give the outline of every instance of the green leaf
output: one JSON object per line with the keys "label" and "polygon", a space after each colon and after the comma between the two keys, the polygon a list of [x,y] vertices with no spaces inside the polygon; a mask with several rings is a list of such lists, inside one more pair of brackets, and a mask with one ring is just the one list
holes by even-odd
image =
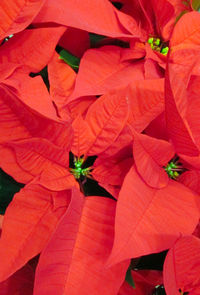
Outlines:
{"label": "green leaf", "polygon": [[195,10],[200,12],[200,0],[193,0],[192,3],[192,8]]}
{"label": "green leaf", "polygon": [[60,51],[59,56],[60,54],[59,58],[65,61],[72,69],[77,70],[78,70],[80,62],[80,59],[73,55],[67,51],[63,49],[63,50]]}
{"label": "green leaf", "polygon": [[127,270],[125,279],[128,283],[128,284],[134,288],[135,288],[135,284],[132,277],[131,271],[131,267],[129,266],[128,270]]}
{"label": "green leaf", "polygon": [[90,41],[90,43],[91,47],[95,47],[97,43],[106,38],[105,36],[96,34],[94,33],[89,33]]}
{"label": "green leaf", "polygon": [[15,193],[16,193],[25,185],[16,182],[11,176],[7,175],[4,171],[0,169],[0,214],[4,214],[7,207],[12,200],[13,197]]}

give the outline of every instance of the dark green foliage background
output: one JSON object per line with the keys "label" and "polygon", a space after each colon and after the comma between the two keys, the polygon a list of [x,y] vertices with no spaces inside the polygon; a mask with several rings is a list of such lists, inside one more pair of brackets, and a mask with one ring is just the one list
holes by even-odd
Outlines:
{"label": "dark green foliage background", "polygon": [[25,185],[16,182],[12,177],[8,175],[1,169],[0,170],[0,214],[4,214],[7,207],[12,200],[15,193],[16,193]]}

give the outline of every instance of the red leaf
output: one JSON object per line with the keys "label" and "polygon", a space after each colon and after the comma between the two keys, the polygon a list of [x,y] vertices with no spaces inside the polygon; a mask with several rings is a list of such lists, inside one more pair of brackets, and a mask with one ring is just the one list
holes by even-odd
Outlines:
{"label": "red leaf", "polygon": [[26,1],[22,0],[2,0],[0,4],[0,13],[1,17],[0,24],[0,39],[3,39],[8,36],[23,30],[24,29],[30,24],[35,16],[39,11],[43,5],[45,1],[43,0],[36,0],[32,1],[30,0]]}
{"label": "red leaf", "polygon": [[126,92],[123,88],[122,90],[114,90],[103,96],[102,96],[92,104],[88,111],[85,119],[89,126],[93,134],[93,140],[87,153],[89,155],[95,155],[101,153],[111,145],[117,138],[120,133],[123,129],[127,121],[129,113],[129,103],[126,96]]}
{"label": "red leaf", "polygon": [[196,192],[198,194],[200,194],[200,171],[196,170],[190,170],[192,171],[187,171],[180,175],[180,178],[179,176],[178,181],[188,187],[192,190]]}
{"label": "red leaf", "polygon": [[68,98],[72,92],[74,88],[76,76],[76,74],[72,69],[72,68],[59,58],[59,55],[55,52],[51,60],[48,65],[48,76],[50,84],[50,92],[51,96],[57,107],[58,111],[58,112],[62,118],[64,118],[68,117],[66,113],[66,107],[64,110],[63,108],[66,104]]}
{"label": "red leaf", "polygon": [[[176,25],[170,42],[171,42],[171,46],[175,47],[176,46],[180,44],[183,49],[184,45],[192,44],[199,45],[200,36],[200,17],[199,12],[193,11],[194,12],[185,13],[187,14],[183,15]],[[180,49],[180,47],[179,45],[179,49]]]}
{"label": "red leaf", "polygon": [[143,62],[138,61],[133,63],[129,62],[122,62],[121,57],[124,49],[116,46],[104,46],[98,49],[91,49],[86,52],[81,60],[79,71],[79,73],[77,77],[75,89],[71,96],[69,101],[70,101],[81,96],[95,95],[99,95],[107,93],[110,90],[127,86],[130,83],[136,80],[144,80],[143,66]]}
{"label": "red leaf", "polygon": [[[34,138],[26,140],[19,140],[16,142],[9,142],[4,145],[12,150],[18,164],[17,170],[18,170],[19,166],[23,172],[28,173],[31,177],[32,183],[38,183],[44,186],[45,188],[56,191],[68,189],[77,184],[75,180],[73,175],[69,171],[69,148],[62,149],[54,145],[48,141],[44,139],[40,138]],[[13,174],[16,175],[17,171],[16,172]]]}
{"label": "red leaf", "polygon": [[127,125],[125,125],[125,126],[111,146],[110,146],[103,152],[101,156],[106,159],[106,158],[113,157],[117,157],[117,159],[125,158],[128,157],[132,157],[132,150],[133,136],[129,126]]}
{"label": "red leaf", "polygon": [[148,33],[152,35],[157,34],[158,36],[162,36],[164,40],[169,39],[172,28],[167,28],[168,23],[174,15],[174,12],[173,7],[168,1],[164,0],[160,0],[159,2],[155,0],[147,1],[149,0],[138,0],[141,4],[143,11],[144,12],[146,17],[149,24]]}
{"label": "red leaf", "polygon": [[148,185],[154,188],[163,188],[168,185],[169,178],[163,167],[167,165],[168,162],[172,159],[174,155],[174,151],[173,147],[169,142],[151,137],[144,134],[140,134],[133,132],[134,137],[133,148],[133,153],[136,167],[140,175]]}
{"label": "red leaf", "polygon": [[[170,42],[171,48],[170,60],[176,64],[177,71],[180,66],[182,69],[182,71],[179,71],[178,76],[187,74],[187,68],[192,66],[199,60],[200,54],[200,31],[199,27],[200,21],[200,16],[198,12],[194,11],[194,12],[187,13],[183,15],[176,25],[173,32],[172,37]],[[194,69],[199,73],[199,65]],[[176,89],[177,81],[175,81],[175,85],[174,89]],[[191,69],[189,72],[191,73]]]}
{"label": "red leaf", "polygon": [[133,166],[126,176],[120,192],[117,204],[115,227],[115,239],[113,249],[108,264],[112,265],[126,259],[148,254],[162,251],[170,247],[181,233],[186,234],[192,233],[199,219],[199,196],[195,194],[187,188],[174,180],[170,180],[168,186],[162,189],[153,189],[144,183],[137,173]]}
{"label": "red leaf", "polygon": [[[123,25],[127,25],[129,20],[129,26],[132,30],[131,31],[137,33],[134,35],[138,36],[140,32],[139,28],[134,20],[118,11],[114,7],[109,1],[105,0],[97,0],[95,1],[91,0],[83,1],[79,0],[75,2],[71,1],[66,4],[65,0],[61,0],[57,3],[53,0],[47,0],[44,5],[40,12],[35,19],[34,22],[54,22],[65,25],[71,27],[77,28],[91,32],[112,37],[129,37],[131,36],[130,32],[125,29]],[[119,18],[122,23],[119,22]]]}
{"label": "red leaf", "polygon": [[[1,118],[5,118],[0,121],[1,134],[0,132],[0,142],[23,139],[33,137],[42,137],[48,139],[55,144],[62,146],[66,146],[67,142],[69,145],[69,140],[71,136],[71,129],[69,126],[69,122],[63,122],[57,117],[52,117],[52,105],[48,106],[48,102],[41,104],[36,104],[33,100],[33,96],[31,95],[27,106],[16,94],[16,90],[9,86],[2,84],[0,88],[1,100],[2,101],[0,109]],[[34,99],[39,103],[39,97]],[[36,85],[31,83],[31,81],[29,85]],[[42,90],[40,94],[43,94]],[[43,106],[45,106],[45,110],[44,110]],[[46,115],[44,117],[44,111]],[[38,87],[40,86],[36,84]]]}
{"label": "red leaf", "polygon": [[59,225],[54,235],[50,241],[47,247],[41,256],[36,274],[35,289],[35,295],[52,294],[69,294],[73,295],[77,294],[91,294],[95,295],[100,294],[109,295],[116,294],[124,278],[129,261],[109,269],[105,268],[105,262],[110,252],[113,243],[114,231],[115,201],[107,198],[89,197],[84,200],[78,191],[74,191],[74,195],[69,208]]}
{"label": "red leaf", "polygon": [[70,173],[68,169],[65,169],[68,167],[63,167],[54,163],[51,163],[48,168],[48,169],[42,171],[42,173],[31,182],[34,183],[38,183],[44,187],[50,190],[55,191],[60,191],[68,189],[70,189],[73,187],[77,187],[79,190],[79,185],[72,174]]}
{"label": "red leaf", "polygon": [[131,83],[129,87],[128,97],[130,102],[130,116],[128,121],[135,130],[139,132],[143,131],[147,126],[150,122],[163,112],[164,108],[164,79],[158,79],[154,80],[150,80],[134,81],[134,83]]}
{"label": "red leaf", "polygon": [[19,140],[16,142],[9,142],[4,144],[5,146],[13,149],[15,153],[18,164],[25,170],[31,174],[35,176],[39,174],[44,170],[48,168],[51,163],[62,166],[63,168],[67,169],[69,164],[69,148],[61,149],[63,148],[58,147],[47,140],[42,138],[33,138],[26,140]]}
{"label": "red leaf", "polygon": [[199,279],[200,267],[199,260],[200,262],[200,239],[193,236],[188,236],[184,237],[181,237],[174,245],[169,251],[166,257],[164,265],[164,283],[167,294],[172,295],[180,295],[178,291],[180,288],[182,292],[188,292],[192,295],[198,295],[200,291],[200,283]]}
{"label": "red leaf", "polygon": [[1,231],[3,221],[4,215],[0,215],[0,229]]}
{"label": "red leaf", "polygon": [[[90,46],[90,42],[89,33],[85,31],[74,28],[72,28],[68,27],[66,31],[61,38],[59,42],[59,45],[74,55],[80,58],[81,58],[84,53]],[[73,37],[76,36],[76,38]]]}
{"label": "red leaf", "polygon": [[76,119],[77,116],[82,115],[84,119],[85,117],[87,112],[91,104],[96,101],[96,97],[94,96],[89,96],[85,97],[81,97],[72,101],[68,104],[66,105],[66,109],[69,110],[70,114],[73,119]]}
{"label": "red leaf", "polygon": [[28,263],[22,268],[6,280],[4,282],[0,283],[0,295],[32,295],[33,293],[34,278],[35,270],[35,266],[37,266],[32,264],[36,264],[35,259],[34,259]]}
{"label": "red leaf", "polygon": [[187,2],[182,2],[179,0],[168,0],[168,2],[170,2],[172,4],[175,11],[175,13],[176,17],[180,16],[181,12],[184,12],[182,11],[186,10],[190,11],[191,10],[191,6],[190,8],[188,4],[187,6]]}
{"label": "red leaf", "polygon": [[[28,185],[18,193],[17,193],[7,209],[4,218],[1,238],[0,241],[0,254],[1,258],[0,271],[0,281],[4,280],[20,268],[30,259],[39,253],[43,249],[61,217],[66,210],[70,197],[69,192],[54,193],[46,190],[37,185]],[[55,210],[53,203],[53,198],[63,198],[65,195],[65,206],[63,205]]]}
{"label": "red leaf", "polygon": [[118,161],[111,159],[102,159],[101,164],[95,165],[94,163],[94,169],[91,173],[95,180],[102,184],[115,185],[121,186],[123,182],[125,176],[129,170],[133,163],[133,159],[127,156],[128,157],[120,161]]}
{"label": "red leaf", "polygon": [[121,287],[119,292],[118,295],[143,295],[152,294],[149,292],[153,292],[154,289],[156,285],[161,284],[162,284],[162,272],[154,270],[140,270],[136,271],[132,271],[132,275],[135,286],[135,289],[131,286],[125,281]]}
{"label": "red leaf", "polygon": [[149,135],[149,136],[164,140],[169,141],[169,135],[168,137],[166,126],[165,113],[163,112],[149,124],[145,130],[145,134]]}
{"label": "red leaf", "polygon": [[[67,28],[61,27],[50,27],[46,28],[31,29],[18,33],[7,42],[0,47],[0,63],[14,63],[20,66],[27,66],[29,71],[35,72],[39,72],[43,68],[44,68],[50,59],[60,38],[66,29]],[[13,47],[15,49],[13,52]]]}
{"label": "red leaf", "polygon": [[0,145],[0,163],[1,169],[11,176],[18,182],[24,183],[25,184],[32,180],[33,176],[28,172],[21,168],[21,167],[16,160],[16,157],[14,152],[10,148]]}
{"label": "red leaf", "polygon": [[15,89],[18,90],[16,94],[21,101],[32,109],[44,116],[57,121],[60,119],[57,117],[55,108],[52,103],[52,98],[51,98],[47,89],[40,75],[33,78],[29,77],[26,72],[19,68],[14,71],[14,73],[5,80],[3,81],[3,85],[6,85],[9,90],[11,91]]}
{"label": "red leaf", "polygon": [[[196,146],[190,129],[186,121],[182,117],[177,107],[175,100],[170,83],[169,73],[170,75],[169,69],[168,68],[166,75],[165,84],[165,101],[166,123],[168,131],[168,132],[177,152],[177,153],[181,153],[190,156],[196,156],[200,153]],[[184,90],[184,85],[183,85],[179,83],[177,86],[176,92],[177,94],[179,89],[179,94],[180,98]]]}
{"label": "red leaf", "polygon": [[83,120],[82,116],[80,115],[78,115],[74,121],[73,120],[72,126],[74,133],[72,145],[71,150],[73,154],[79,157],[85,154],[88,150],[91,145],[95,139],[93,134],[87,121]]}
{"label": "red leaf", "polygon": [[[185,117],[191,130],[193,136],[196,144],[200,149],[200,129],[199,124],[197,124],[200,114],[200,104],[199,100],[200,82],[200,76],[192,76],[190,79],[187,89],[186,99],[187,107],[185,115]],[[199,66],[199,63],[197,63],[197,66]],[[184,99],[184,97],[181,98]]]}

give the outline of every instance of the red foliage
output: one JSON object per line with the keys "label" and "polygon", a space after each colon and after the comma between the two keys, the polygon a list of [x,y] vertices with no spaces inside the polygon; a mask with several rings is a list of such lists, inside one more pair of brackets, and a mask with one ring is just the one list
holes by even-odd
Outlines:
{"label": "red foliage", "polygon": [[[162,272],[137,269],[140,257],[170,249],[164,263],[164,283],[167,295],[184,294],[198,295],[200,291],[199,279],[200,247],[198,226],[199,222],[200,190],[200,105],[199,101],[200,81],[200,16],[196,1],[165,0],[137,1],[121,0],[116,3],[108,0],[10,1],[2,0],[0,4],[0,66],[0,167],[14,179],[26,185],[14,197],[3,218],[0,214],[0,227],[2,231],[0,239],[0,295],[68,295],[152,295],[156,285],[163,285]],[[61,47],[80,58],[80,66],[77,72],[58,56]],[[130,263],[136,290],[124,280]],[[36,263],[29,261],[41,252],[39,263],[35,274]],[[100,34],[103,40],[96,42],[94,34]]]}

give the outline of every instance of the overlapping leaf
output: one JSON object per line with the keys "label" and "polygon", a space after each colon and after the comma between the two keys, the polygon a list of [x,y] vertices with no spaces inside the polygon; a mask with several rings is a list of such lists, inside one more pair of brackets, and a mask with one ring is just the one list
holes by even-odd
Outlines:
{"label": "overlapping leaf", "polygon": [[82,58],[76,82],[75,89],[71,96],[69,101],[81,96],[94,95],[100,95],[105,93],[110,90],[126,86],[134,80],[144,80],[143,65],[143,61],[138,61],[132,64],[129,61],[125,62],[121,62],[121,56],[124,50],[122,48],[115,46],[104,46],[98,49],[91,49],[86,52]]}
{"label": "overlapping leaf", "polygon": [[29,262],[22,268],[6,280],[4,282],[0,283],[0,295],[32,295],[33,293],[34,278],[36,263],[37,265],[37,258],[34,258]]}
{"label": "overlapping leaf", "polygon": [[62,108],[66,103],[69,96],[73,90],[75,84],[76,74],[65,62],[60,59],[59,60],[59,55],[55,52],[51,60],[48,64],[48,76],[50,84],[50,93],[52,97],[52,98],[56,105],[59,113],[61,117],[66,117],[66,110]]}
{"label": "overlapping leaf", "polygon": [[[44,95],[44,99],[42,104],[37,103],[40,97],[36,97],[34,102],[33,95],[29,95],[31,96],[26,105],[16,93],[16,89],[5,84],[2,84],[0,88],[1,98],[2,101],[0,110],[1,114],[1,137],[0,141],[3,142],[13,140],[23,139],[32,137],[36,136],[38,137],[40,136],[46,138],[59,145],[66,144],[66,139],[70,138],[67,130],[69,125],[61,121],[52,111],[52,104],[47,100],[45,101],[46,92],[44,92],[42,87],[40,88],[40,84],[29,82],[29,85],[36,86],[36,84],[39,88],[35,93],[39,94]],[[26,86],[22,88],[26,90],[25,94],[27,94]]]}
{"label": "overlapping leaf", "polygon": [[72,153],[77,156],[79,157],[83,155],[87,152],[89,148],[93,143],[95,139],[93,134],[87,121],[83,120],[82,116],[80,115],[73,121],[72,126],[74,133],[73,140],[71,148]]}
{"label": "overlapping leaf", "polygon": [[71,1],[68,1],[66,6],[66,1],[62,0],[56,3],[54,0],[47,0],[40,12],[35,19],[34,22],[55,22],[64,25],[77,28],[91,32],[112,37],[131,37],[131,33],[135,33],[135,37],[137,37],[141,34],[139,29],[136,23],[132,18],[128,16],[123,14],[115,9],[109,1],[105,0],[99,0],[95,1],[91,0],[83,1],[79,0],[75,2]]}
{"label": "overlapping leaf", "polygon": [[1,17],[0,22],[0,40],[10,35],[18,32],[23,30],[24,29],[30,24],[37,13],[38,13],[45,1],[46,0],[33,0],[35,1],[27,0],[29,1],[21,0],[2,0],[0,4],[0,13]]}
{"label": "overlapping leaf", "polygon": [[156,188],[163,188],[168,185],[169,180],[168,176],[163,167],[167,165],[168,162],[172,159],[174,155],[174,151],[173,147],[169,142],[162,140],[157,139],[146,135],[137,133],[133,130],[134,141],[133,144],[133,152],[136,168],[140,175],[149,186]]}
{"label": "overlapping leaf", "polygon": [[[36,176],[38,180],[34,180],[34,182],[38,182],[42,185],[49,189],[56,190],[54,191],[67,189],[74,185],[75,185],[75,180],[68,170],[69,166],[69,150],[67,147],[62,149],[51,143],[47,140],[40,138],[32,138],[27,140],[20,140],[16,142],[9,142],[4,144],[5,148],[10,148],[15,156],[18,167],[18,169],[21,168],[22,172],[28,173],[31,180],[33,180]],[[16,175],[17,171],[13,174]]]}
{"label": "overlapping leaf", "polygon": [[86,294],[90,293],[95,295],[116,294],[124,279],[127,267],[129,262],[124,262],[109,269],[105,267],[105,262],[110,252],[113,243],[114,229],[115,201],[105,198],[89,197],[84,201],[81,197],[79,191],[74,191],[74,197],[66,214],[61,221],[54,235],[50,241],[47,247],[41,256],[36,276],[35,289],[34,295],[41,294],[59,294]]}
{"label": "overlapping leaf", "polygon": [[169,39],[171,31],[171,27],[169,25],[169,29],[167,26],[168,22],[172,19],[174,15],[174,11],[173,7],[168,1],[164,0],[159,1],[151,0],[150,2],[146,0],[139,0],[140,3],[146,17],[146,20],[149,26],[148,29],[148,34],[153,35],[157,32],[158,36],[162,36],[164,40]]}
{"label": "overlapping leaf", "polygon": [[[50,59],[60,38],[66,29],[67,28],[61,27],[56,27],[42,28],[26,30],[17,34],[7,42],[0,48],[0,63],[13,63],[17,64],[21,66],[26,66],[30,69],[28,70],[34,72],[39,72],[43,68],[44,68]],[[12,49],[15,48],[15,50]]]}
{"label": "overlapping leaf", "polygon": [[[30,97],[31,99],[27,101],[28,105],[23,102],[16,94],[16,90],[6,84],[2,84],[0,89],[1,97],[1,138],[1,142],[7,141],[27,138],[33,136],[39,136],[50,139],[51,141],[60,145],[64,138],[64,134],[63,133],[65,128],[63,122],[53,114],[52,117],[52,106],[47,100],[45,105],[45,92],[42,92],[42,87],[40,94],[44,95],[44,100],[42,104],[38,104],[34,101],[32,94]],[[34,99],[39,102],[39,96]],[[38,89],[35,93],[39,94]],[[42,115],[45,114],[46,116]]]}
{"label": "overlapping leaf", "polygon": [[[1,258],[0,271],[0,281],[4,280],[25,264],[29,260],[40,252],[46,244],[57,224],[59,220],[66,210],[69,201],[70,195],[67,191],[59,193],[59,195],[44,189],[37,185],[28,185],[17,194],[16,194],[13,200],[10,204],[7,210],[4,218],[1,238],[0,243],[0,254]],[[57,197],[63,198],[65,195],[65,206],[55,209],[53,203],[53,198]]]}
{"label": "overlapping leaf", "polygon": [[94,138],[87,152],[88,155],[95,155],[101,153],[113,143],[117,138],[120,133],[123,129],[127,121],[129,114],[129,102],[126,95],[126,89],[119,90],[114,90],[105,95],[100,97],[96,102],[92,104],[88,111],[85,119],[89,126],[92,132]]}
{"label": "overlapping leaf", "polygon": [[[70,27],[68,27],[66,31],[61,38],[59,42],[59,45],[63,48],[67,50],[74,55],[80,58],[84,53],[90,46],[90,40],[89,33],[83,30],[78,29]],[[73,37],[76,35],[76,38]]]}
{"label": "overlapping leaf", "polygon": [[144,130],[150,122],[163,112],[164,108],[164,79],[156,79],[154,80],[149,80],[135,81],[129,85],[128,96],[130,103],[130,114],[128,122],[136,131],[140,132]]}
{"label": "overlapping leaf", "polygon": [[150,291],[153,292],[155,286],[158,285],[162,284],[162,272],[153,270],[141,270],[137,271],[133,271],[131,272],[135,285],[135,289],[126,282],[122,285],[119,291],[118,295],[145,295],[149,293]]}
{"label": "overlapping leaf", "polygon": [[186,186],[193,190],[197,193],[200,194],[200,171],[198,170],[189,170],[191,171],[187,171],[181,175],[180,174],[179,181],[182,183]]}
{"label": "overlapping leaf", "polygon": [[113,160],[111,159],[104,159],[103,157],[101,164],[99,163],[98,165],[94,165],[94,169],[91,174],[96,180],[102,184],[105,183],[105,184],[114,185],[122,185],[125,176],[132,165],[133,159],[129,157],[126,158],[120,161]]}
{"label": "overlapping leaf", "polygon": [[194,193],[176,181],[170,180],[168,185],[162,189],[154,189],[145,184],[137,173],[134,167],[132,167],[125,178],[122,188],[120,192],[117,205],[115,227],[115,240],[111,255],[107,264],[111,265],[131,257],[136,257],[162,251],[172,246],[175,240],[179,237],[180,233],[187,234],[191,234],[195,228],[199,218],[199,196]]}
{"label": "overlapping leaf", "polygon": [[171,40],[171,46],[173,46],[173,47],[178,45],[182,47],[183,49],[184,45],[187,45],[193,44],[195,45],[199,45],[200,35],[200,16],[198,12],[194,11],[184,15],[178,22],[173,33]]}
{"label": "overlapping leaf", "polygon": [[13,74],[3,81],[2,86],[6,85],[7,88],[12,94],[12,90],[18,96],[18,100],[22,101],[25,105],[31,108],[32,110],[37,112],[44,116],[54,120],[60,120],[57,116],[56,111],[52,103],[52,100],[44,83],[40,75],[32,78],[25,73],[22,69],[18,68]]}
{"label": "overlapping leaf", "polygon": [[200,260],[200,239],[193,236],[188,236],[178,239],[174,245],[169,251],[166,258],[164,265],[164,281],[165,287],[167,294],[172,295],[179,295],[179,289],[183,293],[188,292],[192,295],[198,295],[200,291],[200,278],[199,280],[200,266],[199,262]]}
{"label": "overlapping leaf", "polygon": [[[168,132],[177,152],[180,153],[190,156],[196,156],[199,154],[199,150],[195,144],[191,131],[187,123],[182,117],[177,107],[171,87],[169,77],[169,72],[167,71],[165,82],[165,105],[166,117],[166,121]],[[179,87],[180,92],[179,93],[180,96],[182,92],[183,94],[183,89]]]}

